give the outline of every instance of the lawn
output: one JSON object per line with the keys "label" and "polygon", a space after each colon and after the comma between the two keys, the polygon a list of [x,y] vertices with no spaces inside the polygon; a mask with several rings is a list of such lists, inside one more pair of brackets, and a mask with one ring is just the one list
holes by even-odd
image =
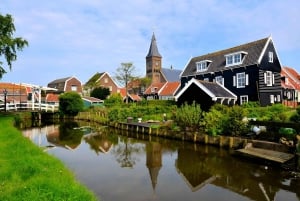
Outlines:
{"label": "lawn", "polygon": [[64,165],[60,160],[44,152],[30,141],[29,139],[24,138],[19,130],[13,126],[14,119],[13,116],[0,115],[0,200],[15,201],[27,200],[34,201],[61,201],[65,200],[84,201],[97,200],[96,196],[88,189],[83,185],[77,181],[73,173],[68,169]]}

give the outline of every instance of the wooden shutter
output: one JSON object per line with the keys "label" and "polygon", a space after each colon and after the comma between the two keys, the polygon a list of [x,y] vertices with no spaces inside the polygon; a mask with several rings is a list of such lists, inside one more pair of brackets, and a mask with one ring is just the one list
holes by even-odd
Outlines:
{"label": "wooden shutter", "polygon": [[236,86],[236,76],[233,76],[233,86]]}
{"label": "wooden shutter", "polygon": [[245,84],[246,86],[249,85],[249,77],[247,73],[245,76]]}

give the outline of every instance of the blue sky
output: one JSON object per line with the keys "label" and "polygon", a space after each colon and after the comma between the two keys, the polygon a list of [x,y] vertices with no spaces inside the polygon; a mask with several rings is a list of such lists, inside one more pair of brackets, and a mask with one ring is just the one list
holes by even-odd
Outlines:
{"label": "blue sky", "polygon": [[15,36],[20,36],[28,40],[29,44],[23,51],[18,53],[17,61],[13,63],[12,70],[3,76],[1,82],[30,83],[44,86],[55,79],[71,76],[75,76],[84,84],[95,72],[109,72],[113,77],[121,62],[133,62],[136,69],[135,75],[145,76],[145,57],[149,49],[152,33],[155,32],[158,47],[163,59],[163,68],[171,67],[182,70],[191,57],[197,56],[264,38],[271,35],[282,65],[292,67],[300,73],[300,22],[300,0],[162,0],[129,0],[125,1],[109,0],[56,0],[46,1],[28,0],[24,1],[16,0],[1,0],[0,11],[2,15],[9,14],[13,16],[16,29]]}

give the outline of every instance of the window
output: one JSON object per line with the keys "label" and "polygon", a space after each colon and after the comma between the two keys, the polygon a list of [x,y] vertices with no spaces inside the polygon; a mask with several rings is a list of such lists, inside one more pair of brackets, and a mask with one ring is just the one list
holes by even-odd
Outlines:
{"label": "window", "polygon": [[244,73],[237,73],[236,76],[236,82],[237,88],[243,88],[248,84],[247,82],[249,81],[245,82],[247,81],[245,80],[249,80],[245,78],[249,76],[245,76],[247,75],[243,72]]}
{"label": "window", "polygon": [[273,104],[274,102],[274,95],[270,95],[270,103]]}
{"label": "window", "polygon": [[197,72],[203,72],[207,70],[209,65],[212,61],[208,60],[202,60],[204,61],[196,62]]}
{"label": "window", "polygon": [[264,74],[265,85],[266,84],[268,86],[272,86],[274,83],[274,74],[270,71],[266,71]]}
{"label": "window", "polygon": [[71,87],[71,91],[77,91],[77,86],[76,85],[72,85]]}
{"label": "window", "polygon": [[105,78],[104,81],[104,83],[108,83],[108,78]]}
{"label": "window", "polygon": [[231,54],[225,55],[226,59],[226,67],[236,65],[242,64],[242,61],[244,57],[247,53],[242,51],[239,52]]}
{"label": "window", "polygon": [[151,89],[151,93],[157,93],[157,89],[159,88],[156,87],[152,87]]}
{"label": "window", "polygon": [[209,82],[209,78],[204,78],[204,82],[205,81]]}
{"label": "window", "polygon": [[272,63],[273,63],[273,52],[270,51],[268,54],[269,62]]}
{"label": "window", "polygon": [[241,96],[240,97],[240,103],[241,105],[248,102],[248,96],[247,95],[243,95]]}
{"label": "window", "polygon": [[224,85],[224,78],[221,76],[216,76],[215,79],[216,82],[222,85]]}

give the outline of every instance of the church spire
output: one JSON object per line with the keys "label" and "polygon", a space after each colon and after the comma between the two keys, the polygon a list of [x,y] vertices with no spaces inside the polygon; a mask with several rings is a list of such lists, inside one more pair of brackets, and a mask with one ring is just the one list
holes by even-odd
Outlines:
{"label": "church spire", "polygon": [[153,33],[150,46],[148,53],[146,57],[162,57],[159,52],[157,47],[156,40],[154,32]]}

